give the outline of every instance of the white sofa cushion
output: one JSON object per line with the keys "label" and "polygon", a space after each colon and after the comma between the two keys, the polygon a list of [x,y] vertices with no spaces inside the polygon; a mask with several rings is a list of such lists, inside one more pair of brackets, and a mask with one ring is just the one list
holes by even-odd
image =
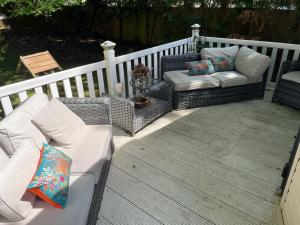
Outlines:
{"label": "white sofa cushion", "polygon": [[4,223],[7,225],[85,225],[86,223],[93,194],[94,188],[93,177],[89,174],[81,176],[70,176],[70,188],[68,196],[68,201],[65,209],[59,209],[54,207],[43,201],[37,199],[34,204],[34,207],[28,217],[24,220],[12,223]]}
{"label": "white sofa cushion", "polygon": [[213,77],[218,79],[219,81],[220,79],[220,86],[223,87],[229,87],[248,84],[256,82],[252,80],[236,71],[228,71],[226,72],[219,72],[212,74]]}
{"label": "white sofa cushion", "polygon": [[220,81],[212,76],[210,75],[189,76],[187,70],[182,70],[184,71],[169,71],[164,73],[163,77],[165,81],[171,82],[174,86],[174,90],[177,91],[184,91],[200,89],[214,88],[219,87],[220,83]]}
{"label": "white sofa cushion", "polygon": [[50,141],[50,144],[70,157],[72,160],[71,174],[80,175],[85,173],[89,173],[93,175],[95,183],[98,183],[99,178],[102,168],[104,162],[109,155],[110,146],[110,142],[112,138],[112,127],[109,125],[86,125],[78,138],[72,147],[68,149],[60,146],[56,143],[54,141]]}
{"label": "white sofa cushion", "polygon": [[6,151],[9,156],[13,155],[19,144],[25,139],[33,139],[36,145],[40,148],[43,143],[47,143],[47,139],[41,131],[31,122],[32,118],[37,114],[49,103],[48,96],[44,94],[36,94],[29,98],[23,103],[19,106],[11,113],[0,122],[0,146]]}
{"label": "white sofa cushion", "polygon": [[270,58],[267,56],[259,53],[253,50],[246,47],[242,47],[239,51],[235,59],[235,64],[236,70],[249,78],[254,81],[258,81],[261,80],[264,73],[269,66],[270,62]]}
{"label": "white sofa cushion", "polygon": [[0,215],[5,218],[9,221],[17,221],[25,219],[29,214],[32,209],[35,197],[33,193],[26,192],[27,186],[30,182],[34,174],[37,167],[40,156],[40,152],[38,148],[33,146],[33,141],[28,139],[19,144],[18,149],[7,164],[0,173]]}
{"label": "white sofa cushion", "polygon": [[67,147],[71,147],[85,126],[85,123],[74,113],[70,109],[57,99],[53,98],[45,108],[38,113],[38,114],[34,116],[32,120],[34,124],[40,128],[44,134],[57,142],[61,146]]}
{"label": "white sofa cushion", "polygon": [[4,150],[0,147],[0,172],[8,162],[9,161],[9,157]]}
{"label": "white sofa cushion", "polygon": [[233,47],[215,48],[206,48],[202,49],[200,53],[201,55],[201,59],[208,59],[214,57],[228,57],[233,56],[231,57],[236,57],[237,54],[239,50],[239,47],[237,46],[231,46]]}
{"label": "white sofa cushion", "polygon": [[287,73],[283,75],[282,74],[282,79],[284,79],[290,81],[295,82],[299,84],[300,84],[300,71],[294,71],[292,72]]}

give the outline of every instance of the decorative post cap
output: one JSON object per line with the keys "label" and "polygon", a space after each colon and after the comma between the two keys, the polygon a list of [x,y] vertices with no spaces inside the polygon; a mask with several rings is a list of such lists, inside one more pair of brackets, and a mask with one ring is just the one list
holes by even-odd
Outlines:
{"label": "decorative post cap", "polygon": [[114,48],[116,45],[116,43],[109,41],[105,41],[105,42],[101,44],[101,47],[105,50],[110,50],[114,49]]}
{"label": "decorative post cap", "polygon": [[198,29],[202,26],[200,25],[196,23],[197,24],[194,24],[190,27],[194,29]]}

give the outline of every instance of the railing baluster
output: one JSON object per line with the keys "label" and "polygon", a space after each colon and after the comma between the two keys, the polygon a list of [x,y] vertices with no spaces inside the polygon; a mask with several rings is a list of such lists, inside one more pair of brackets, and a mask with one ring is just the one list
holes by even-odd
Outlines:
{"label": "railing baluster", "polygon": [[147,55],[147,58],[148,68],[153,69],[152,64],[152,55],[150,54],[151,55]]}
{"label": "railing baluster", "polygon": [[169,55],[169,49],[165,50],[164,51],[164,55],[167,56]]}
{"label": "railing baluster", "polygon": [[267,47],[263,47],[262,50],[262,54],[265,55],[267,54]]}
{"label": "railing baluster", "polygon": [[256,51],[257,51],[257,46],[253,46],[252,49]]}
{"label": "railing baluster", "polygon": [[97,76],[99,91],[100,97],[104,92],[105,94],[104,80],[103,76],[103,72],[102,69],[98,69],[97,72]]}
{"label": "railing baluster", "polygon": [[225,47],[229,47],[230,45],[231,44],[227,43],[226,42]]}
{"label": "railing baluster", "polygon": [[280,66],[277,74],[276,81],[277,82],[281,69],[282,65],[283,62],[287,60],[289,50],[288,49],[284,49],[283,52],[281,59]]}
{"label": "railing baluster", "polygon": [[35,93],[37,93],[42,94],[43,92],[43,91],[42,87],[36,87],[35,89],[34,87]]}
{"label": "railing baluster", "polygon": [[188,44],[184,44],[184,54],[187,54],[188,52]]}
{"label": "railing baluster", "polygon": [[78,95],[78,97],[82,98],[85,97],[83,86],[82,79],[81,75],[79,75],[75,77],[76,86]]}
{"label": "railing baluster", "polygon": [[219,48],[221,47],[221,43],[219,41],[217,44],[218,49]]}
{"label": "railing baluster", "polygon": [[65,79],[64,81],[63,79],[63,84],[65,95],[67,98],[71,98],[73,97],[72,93],[71,84],[70,86],[70,81],[69,79]]}
{"label": "railing baluster", "polygon": [[92,72],[88,72],[87,75],[88,86],[89,94],[90,97],[96,97],[95,93],[95,89],[94,84],[93,76]]}
{"label": "railing baluster", "polygon": [[175,55],[178,55],[179,54],[178,49],[179,51],[179,47],[177,45],[175,48]]}
{"label": "railing baluster", "polygon": [[209,47],[213,48],[211,47],[213,47],[213,42],[209,42]]}
{"label": "railing baluster", "polygon": [[277,55],[278,50],[277,48],[273,48],[272,50],[271,61],[270,59],[270,64],[268,72],[268,76],[267,81],[268,83],[271,82],[272,77],[274,69],[274,67]]}
{"label": "railing baluster", "polygon": [[145,57],[141,57],[141,62],[144,66],[145,64]]}
{"label": "railing baluster", "polygon": [[159,70],[158,65],[158,53],[154,53],[154,78],[157,79],[158,79],[158,74],[161,72],[157,70]]}
{"label": "railing baluster", "polygon": [[18,95],[21,102],[22,103],[28,98],[27,93],[26,91],[21,91],[23,92],[19,92]]}
{"label": "railing baluster", "polygon": [[170,51],[170,55],[174,55],[174,48],[171,48]]}
{"label": "railing baluster", "polygon": [[124,68],[123,63],[119,63],[121,64],[118,64],[119,72],[120,80],[120,84],[121,82],[124,88],[123,89],[122,97],[126,96],[125,95],[125,79]]}
{"label": "railing baluster", "polygon": [[53,83],[49,84],[49,85],[52,97],[56,98],[60,97],[59,96],[57,85],[56,83]]}
{"label": "railing baluster", "polygon": [[9,96],[5,96],[7,97],[3,97],[0,99],[2,106],[2,107],[6,116],[11,112],[13,111],[13,109]]}
{"label": "railing baluster", "polygon": [[134,60],[134,66],[138,64],[139,62],[137,58],[135,59]]}
{"label": "railing baluster", "polygon": [[179,54],[182,55],[183,53],[183,45],[180,45],[179,48]]}
{"label": "railing baluster", "polygon": [[127,61],[126,63],[127,71],[127,76],[128,84],[127,82],[128,88],[128,93],[129,97],[132,97],[133,95],[133,91],[131,85],[129,84],[131,77],[131,69],[132,71],[131,61]]}
{"label": "railing baluster", "polygon": [[300,51],[295,51],[293,56],[293,60],[299,60],[299,57]]}

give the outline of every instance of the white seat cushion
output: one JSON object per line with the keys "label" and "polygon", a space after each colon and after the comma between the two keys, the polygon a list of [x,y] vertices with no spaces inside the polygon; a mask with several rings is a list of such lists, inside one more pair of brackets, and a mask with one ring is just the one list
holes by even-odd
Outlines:
{"label": "white seat cushion", "polygon": [[282,78],[283,79],[295,82],[299,84],[300,84],[300,71],[292,71],[294,72],[290,72],[288,73],[283,75]]}
{"label": "white seat cushion", "polygon": [[33,117],[37,114],[49,103],[48,96],[44,94],[35,94],[19,106],[11,113],[0,122],[0,145],[3,149],[10,156],[12,156],[20,143],[25,139],[33,139],[38,148],[41,148],[43,143],[47,143],[48,139],[44,135],[31,121]]}
{"label": "white seat cushion", "polygon": [[215,48],[206,48],[202,49],[200,53],[201,55],[201,59],[208,59],[214,57],[228,57],[233,56],[231,57],[236,57],[237,54],[239,50],[239,47],[237,46],[231,46],[233,47]]}
{"label": "white seat cushion", "polygon": [[4,150],[0,147],[0,172],[8,162],[9,161],[9,157]]}
{"label": "white seat cushion", "polygon": [[28,139],[19,144],[19,146],[16,152],[9,161],[7,165],[3,169],[0,173],[0,215],[8,221],[19,221],[25,219],[29,214],[32,209],[35,197],[35,195],[26,191],[27,187],[35,173],[39,160],[40,156],[40,152],[37,147],[33,148],[33,141]]}
{"label": "white seat cushion", "polygon": [[228,87],[242,85],[253,83],[256,83],[247,77],[243,75],[236,71],[228,71],[226,72],[218,72],[211,75],[219,80],[220,80],[220,86],[223,87]]}
{"label": "white seat cushion", "polygon": [[103,164],[109,154],[110,146],[110,142],[112,138],[112,127],[108,125],[86,125],[84,129],[81,133],[77,140],[71,148],[64,148],[60,146],[56,143],[50,140],[50,145],[55,146],[59,150],[60,150],[70,157],[72,158],[71,174],[82,175],[80,174],[89,173],[93,175],[95,183],[97,183],[102,169]]}
{"label": "white seat cushion", "polygon": [[55,208],[48,203],[40,200],[36,200],[33,208],[29,216],[24,220],[12,223],[4,223],[7,225],[85,225],[87,220],[89,210],[93,194],[94,188],[93,177],[89,174],[81,176],[70,176],[70,186],[66,208],[64,209]]}
{"label": "white seat cushion", "polygon": [[235,59],[235,66],[237,71],[246,76],[251,80],[259,82],[259,80],[261,80],[264,73],[269,66],[270,62],[270,58],[253,50],[246,47],[242,47],[239,51]]}
{"label": "white seat cushion", "polygon": [[188,74],[188,70],[183,70],[185,71],[171,71],[165,72],[163,76],[164,80],[173,84],[174,86],[174,90],[177,91],[184,91],[200,89],[214,88],[219,87],[220,83],[220,81],[210,75],[206,75],[190,76]]}
{"label": "white seat cushion", "polygon": [[32,122],[42,130],[44,134],[57,142],[60,146],[69,147],[76,141],[80,133],[85,127],[85,123],[74,113],[70,109],[57,99],[53,98],[38,114],[33,117]]}

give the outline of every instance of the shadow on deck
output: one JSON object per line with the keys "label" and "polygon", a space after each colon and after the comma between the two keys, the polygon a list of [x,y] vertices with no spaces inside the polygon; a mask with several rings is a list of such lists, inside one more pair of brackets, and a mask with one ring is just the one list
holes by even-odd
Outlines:
{"label": "shadow on deck", "polygon": [[281,182],[281,171],[288,158],[299,124],[300,118],[299,111],[264,100],[249,101],[182,111],[174,111],[159,119],[132,138],[119,129],[115,129],[115,141],[117,149],[112,164],[107,182],[99,218],[98,224],[128,225],[157,224],[211,224],[224,225],[281,224],[280,217],[277,212],[279,198],[275,193]]}

